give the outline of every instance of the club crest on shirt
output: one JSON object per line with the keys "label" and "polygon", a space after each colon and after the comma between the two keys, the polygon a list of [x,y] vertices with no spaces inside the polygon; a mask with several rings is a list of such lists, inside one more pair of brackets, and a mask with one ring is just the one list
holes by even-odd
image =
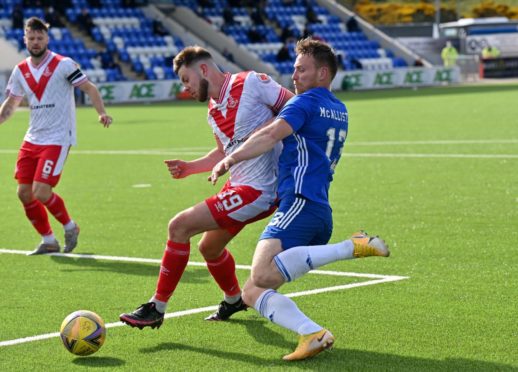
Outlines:
{"label": "club crest on shirt", "polygon": [[266,74],[262,73],[256,73],[256,75],[261,82],[266,83],[270,81],[270,77]]}
{"label": "club crest on shirt", "polygon": [[231,96],[229,96],[229,98],[227,100],[227,106],[229,109],[233,109],[237,106],[239,101],[235,99]]}
{"label": "club crest on shirt", "polygon": [[47,66],[44,71],[43,74],[44,76],[48,77],[52,75],[52,71],[50,70],[48,66]]}

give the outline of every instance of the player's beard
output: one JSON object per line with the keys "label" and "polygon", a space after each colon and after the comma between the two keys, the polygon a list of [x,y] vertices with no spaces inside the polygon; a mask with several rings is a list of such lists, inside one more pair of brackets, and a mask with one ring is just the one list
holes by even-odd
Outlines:
{"label": "player's beard", "polygon": [[208,96],[208,90],[209,82],[205,79],[201,79],[199,84],[198,93],[198,101],[200,102],[204,102],[207,100]]}
{"label": "player's beard", "polygon": [[28,49],[29,54],[34,58],[39,58],[43,56],[46,52],[47,51],[47,47],[43,47],[39,53],[36,53]]}

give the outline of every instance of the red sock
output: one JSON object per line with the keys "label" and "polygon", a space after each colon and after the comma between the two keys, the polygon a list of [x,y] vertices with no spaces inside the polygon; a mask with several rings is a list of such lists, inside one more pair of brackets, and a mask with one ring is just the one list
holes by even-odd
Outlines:
{"label": "red sock", "polygon": [[156,289],[155,298],[160,301],[167,302],[173,293],[188,263],[190,251],[190,243],[178,243],[168,240],[166,248],[163,257]]}
{"label": "red sock", "polygon": [[235,260],[229,251],[226,248],[221,255],[216,260],[206,260],[208,269],[215,280],[227,296],[235,296],[239,294],[241,290],[235,273]]}
{"label": "red sock", "polygon": [[31,202],[23,205],[27,217],[37,231],[41,235],[48,235],[52,234],[52,230],[49,222],[47,213],[43,204],[39,200],[35,200]]}
{"label": "red sock", "polygon": [[44,203],[49,212],[62,224],[64,225],[71,221],[63,200],[62,198],[55,193],[53,193],[51,197]]}

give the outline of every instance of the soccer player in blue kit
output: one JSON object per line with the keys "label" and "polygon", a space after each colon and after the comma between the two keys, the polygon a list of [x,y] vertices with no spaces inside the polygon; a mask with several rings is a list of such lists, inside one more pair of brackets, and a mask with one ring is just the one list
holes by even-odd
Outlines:
{"label": "soccer player in blue kit", "polygon": [[388,246],[378,237],[370,237],[365,232],[356,233],[350,239],[334,244],[328,244],[332,231],[332,212],[329,202],[328,193],[335,167],[340,158],[348,129],[348,114],[345,105],[330,92],[331,83],[337,71],[337,60],[334,51],[324,42],[308,38],[297,42],[296,51],[297,56],[292,77],[297,95],[288,101],[273,123],[257,132],[246,141],[242,147],[220,161],[213,169],[210,179],[213,183],[233,165],[247,159],[253,158],[271,149],[277,142],[282,141],[283,148],[279,161],[278,191],[280,200],[279,208],[260,237],[253,259],[251,275],[244,287],[242,297],[245,303],[274,323],[298,333],[300,337],[298,345],[294,352],[283,357],[284,360],[298,360],[311,357],[332,346],[335,339],[330,332],[307,317],[292,300],[276,291],[283,283],[292,281],[311,270],[335,261],[370,256],[389,256]]}

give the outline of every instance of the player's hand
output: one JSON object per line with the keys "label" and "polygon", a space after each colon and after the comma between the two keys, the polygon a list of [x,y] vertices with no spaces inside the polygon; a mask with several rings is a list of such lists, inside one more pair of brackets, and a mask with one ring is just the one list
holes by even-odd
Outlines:
{"label": "player's hand", "polygon": [[103,115],[99,115],[99,122],[106,128],[110,126],[113,121],[112,117],[106,114],[101,114]]}
{"label": "player's hand", "polygon": [[218,178],[226,173],[227,173],[231,166],[235,164],[235,160],[230,156],[227,156],[224,158],[214,166],[211,174],[208,179],[208,181],[210,181],[214,186],[216,183]]}
{"label": "player's hand", "polygon": [[185,177],[189,175],[187,171],[188,166],[187,162],[180,160],[174,159],[172,160],[164,160],[164,162],[168,168],[169,171],[173,179],[180,179]]}

